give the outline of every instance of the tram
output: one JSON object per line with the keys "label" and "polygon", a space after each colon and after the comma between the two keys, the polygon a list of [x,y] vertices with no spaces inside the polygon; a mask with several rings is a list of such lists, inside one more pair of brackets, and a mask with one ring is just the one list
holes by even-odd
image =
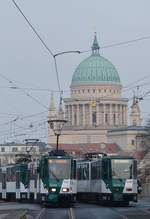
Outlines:
{"label": "tram", "polygon": [[93,200],[101,204],[116,204],[129,205],[129,201],[137,202],[137,161],[133,157],[125,156],[111,156],[104,154],[98,154],[97,157],[94,153],[94,160],[90,155],[90,159],[86,157],[86,160],[78,161],[77,164],[77,198],[80,200]]}
{"label": "tram", "polygon": [[39,162],[39,170],[40,184],[41,186],[39,192],[40,198],[39,198],[42,202],[53,203],[73,203],[76,197],[77,190],[76,171],[76,161],[71,157],[67,155],[64,151],[58,150],[59,151],[54,151],[50,152],[48,156],[42,156]]}
{"label": "tram", "polygon": [[76,171],[76,162],[73,158],[69,156],[63,151],[52,151],[47,155],[41,156],[38,162],[32,162],[30,157],[27,155],[22,157],[17,160],[16,164],[4,166],[0,167],[0,199],[10,201],[27,201],[43,203],[51,204],[56,203],[60,203],[65,201],[65,203],[71,203],[75,200],[77,190]]}

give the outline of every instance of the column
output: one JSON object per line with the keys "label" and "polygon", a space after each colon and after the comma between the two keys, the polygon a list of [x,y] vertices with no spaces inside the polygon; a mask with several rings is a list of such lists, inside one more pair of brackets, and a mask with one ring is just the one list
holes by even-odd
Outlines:
{"label": "column", "polygon": [[103,124],[105,127],[105,112],[106,114],[105,104],[103,104]]}
{"label": "column", "polygon": [[83,115],[83,124],[81,125],[85,126],[86,125],[85,122],[85,115],[86,117],[85,112],[85,104],[82,105]]}
{"label": "column", "polygon": [[99,126],[100,124],[100,116],[99,103],[97,103],[96,108],[96,125]]}
{"label": "column", "polygon": [[125,105],[125,125],[127,126],[128,125],[128,121],[127,110],[127,105]]}
{"label": "column", "polygon": [[70,108],[68,104],[67,106],[67,116],[68,124],[70,127]]}
{"label": "column", "polygon": [[115,124],[113,124],[118,126],[118,122],[119,118],[117,117],[119,117],[118,112],[118,105],[116,103],[115,108]]}
{"label": "column", "polygon": [[122,127],[122,105],[120,103],[120,124]]}
{"label": "column", "polygon": [[124,123],[125,127],[127,123],[126,116],[126,105],[124,105]]}
{"label": "column", "polygon": [[69,117],[70,125],[72,125],[72,105],[69,105]]}
{"label": "column", "polygon": [[89,124],[91,127],[92,123],[92,107],[90,103],[89,105]]}
{"label": "column", "polygon": [[79,118],[80,120],[79,115],[80,117],[79,110],[79,104],[77,104],[77,126],[79,126]]}
{"label": "column", "polygon": [[124,127],[126,123],[125,116],[125,105],[123,105],[123,123]]}
{"label": "column", "polygon": [[112,104],[110,104],[109,107],[109,124],[112,125],[113,124],[113,120],[112,109]]}
{"label": "column", "polygon": [[74,118],[74,105],[72,105],[72,125],[74,126],[75,125]]}

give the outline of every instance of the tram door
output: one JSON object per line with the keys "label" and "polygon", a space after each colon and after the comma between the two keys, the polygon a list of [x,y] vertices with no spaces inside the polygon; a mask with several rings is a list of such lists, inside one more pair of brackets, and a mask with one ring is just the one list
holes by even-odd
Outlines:
{"label": "tram door", "polygon": [[3,168],[2,171],[2,199],[6,199],[6,168]]}
{"label": "tram door", "polygon": [[19,201],[20,197],[20,171],[18,170],[16,170],[16,199],[18,199]]}

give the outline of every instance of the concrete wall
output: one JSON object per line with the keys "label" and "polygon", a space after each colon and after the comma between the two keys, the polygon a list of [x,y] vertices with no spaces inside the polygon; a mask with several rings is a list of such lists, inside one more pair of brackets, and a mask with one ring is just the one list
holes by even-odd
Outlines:
{"label": "concrete wall", "polygon": [[146,197],[150,197],[150,183],[146,183],[142,185],[142,196]]}

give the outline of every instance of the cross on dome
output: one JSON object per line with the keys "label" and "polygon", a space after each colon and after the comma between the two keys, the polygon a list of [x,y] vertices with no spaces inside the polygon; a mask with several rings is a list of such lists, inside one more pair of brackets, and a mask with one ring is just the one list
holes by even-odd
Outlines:
{"label": "cross on dome", "polygon": [[100,48],[97,40],[96,31],[94,34],[94,39],[91,49],[92,47],[92,55],[99,55],[99,50]]}

